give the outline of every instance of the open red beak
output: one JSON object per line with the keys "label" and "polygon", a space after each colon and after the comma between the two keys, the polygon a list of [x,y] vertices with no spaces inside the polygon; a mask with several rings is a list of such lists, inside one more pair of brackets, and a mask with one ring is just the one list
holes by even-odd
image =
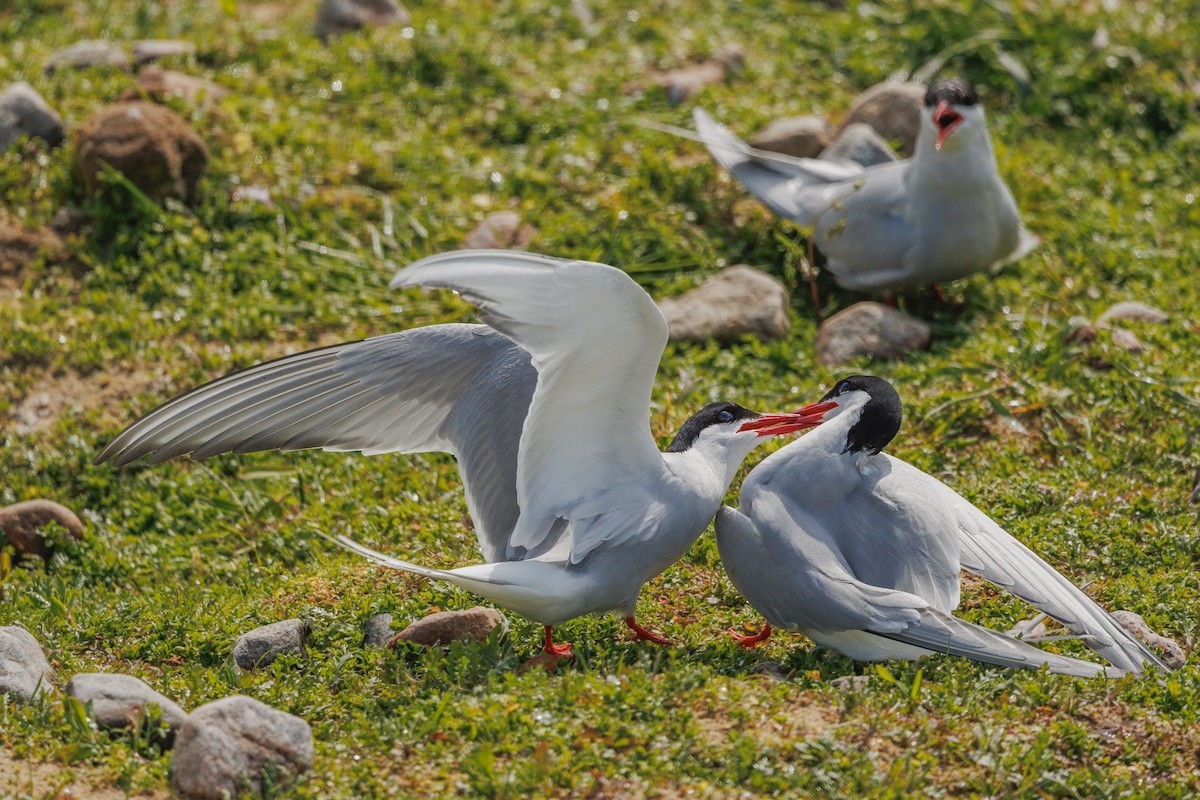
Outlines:
{"label": "open red beak", "polygon": [[825,413],[838,406],[833,401],[809,405],[789,414],[767,414],[743,424],[738,431],[756,431],[759,436],[778,436],[816,427],[822,423]]}
{"label": "open red beak", "polygon": [[945,140],[949,135],[964,119],[961,115],[951,109],[949,103],[943,100],[939,102],[932,116],[932,120],[938,129],[938,136],[935,146],[935,150],[940,150]]}

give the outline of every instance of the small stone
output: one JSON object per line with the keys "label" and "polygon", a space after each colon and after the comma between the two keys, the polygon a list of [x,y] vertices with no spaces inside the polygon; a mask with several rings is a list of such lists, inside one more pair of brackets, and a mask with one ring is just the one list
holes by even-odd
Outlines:
{"label": "small stone", "polygon": [[885,139],[898,139],[901,143],[901,152],[906,156],[913,154],[920,125],[926,87],[918,83],[904,82],[885,82],[872,87],[861,94],[853,101],[842,122],[842,130],[854,123],[866,123]]}
{"label": "small stone", "polygon": [[780,153],[799,158],[816,158],[832,142],[836,128],[823,117],[815,115],[805,115],[774,120],[752,136],[748,141],[751,146],[757,149]]}
{"label": "small stone", "polygon": [[1098,334],[1096,329],[1087,318],[1079,316],[1073,316],[1068,321],[1065,341],[1071,343],[1088,344],[1095,341]]}
{"label": "small stone", "polygon": [[898,160],[898,156],[883,138],[870,126],[863,123],[853,123],[844,127],[837,135],[833,142],[820,153],[819,158],[823,160],[849,160],[866,167]]}
{"label": "small stone", "polygon": [[831,367],[843,364],[857,356],[865,355],[877,358],[896,358],[917,350],[928,349],[931,337],[930,325],[878,302],[862,301],[839,312],[821,324],[816,335],[815,348],[817,358],[823,365]]}
{"label": "small stone", "polygon": [[1116,303],[1104,312],[1096,321],[1096,328],[1108,328],[1113,321],[1134,321],[1155,324],[1165,324],[1170,317],[1164,312],[1137,301],[1125,301]]}
{"label": "small stone", "polygon": [[340,34],[368,27],[379,27],[391,25],[410,25],[412,16],[395,0],[323,0],[318,12],[314,26],[314,34],[323,41]]}
{"label": "small stone", "polygon": [[209,152],[200,137],[182,117],[163,106],[140,101],[118,103],[102,110],[86,120],[80,130],[76,147],[75,168],[89,194],[97,194],[104,186],[100,177],[106,164],[117,170],[151,198],[160,201],[170,196],[190,203],[195,197],[196,186],[207,165]]}
{"label": "small stone", "polygon": [[60,68],[109,67],[129,71],[130,61],[124,50],[120,47],[106,40],[82,40],[54,52],[43,68],[48,75]]}
{"label": "small stone", "polygon": [[1172,669],[1179,669],[1186,664],[1188,656],[1186,649],[1176,641],[1152,630],[1141,616],[1131,611],[1120,610],[1112,612],[1111,616],[1124,628],[1147,644],[1157,649],[1160,657],[1166,665]]}
{"label": "small stone", "polygon": [[1112,342],[1131,354],[1139,354],[1143,352],[1144,346],[1134,333],[1124,328],[1112,328],[1111,335]]}
{"label": "small stone", "polygon": [[498,627],[506,630],[508,623],[503,614],[498,610],[480,606],[463,611],[448,611],[431,614],[413,623],[397,634],[387,644],[393,648],[398,641],[406,641],[425,646],[444,645],[454,641],[472,641],[483,642],[487,640],[493,630]]}
{"label": "small stone", "polygon": [[653,76],[655,83],[665,89],[670,102],[677,105],[695,96],[706,86],[724,82],[733,74],[741,69],[743,62],[742,53],[735,48],[727,50],[708,60],[657,74]]}
{"label": "small stone", "polygon": [[489,214],[473,229],[464,238],[461,246],[465,249],[517,249],[526,247],[536,234],[536,229],[530,225],[521,223],[520,215],[516,211],[503,210]]}
{"label": "small stone", "polygon": [[392,636],[391,626],[393,615],[385,612],[371,617],[363,624],[364,635],[363,646],[381,648],[386,647]]}
{"label": "small stone", "polygon": [[303,620],[294,618],[257,628],[242,635],[235,644],[233,651],[234,660],[240,668],[248,670],[267,666],[275,660],[279,655],[290,654],[305,656],[307,639],[311,629]]}
{"label": "small stone", "polygon": [[229,94],[229,90],[221,85],[205,79],[151,65],[142,69],[136,77],[137,87],[128,89],[119,96],[120,101],[131,101],[140,100],[146,97],[159,102],[173,97],[181,99],[190,105],[209,107],[218,103]]}
{"label": "small stone", "polygon": [[736,265],[718,273],[700,286],[678,297],[662,300],[658,304],[669,325],[671,339],[677,341],[731,341],[748,333],[764,340],[784,337],[791,328],[787,315],[788,299],[786,290],[778,280],[762,271],[746,265]]}
{"label": "small stone", "polygon": [[139,64],[161,58],[183,55],[189,55],[194,53],[196,49],[193,43],[181,40],[142,40],[132,43],[132,58],[134,62]]}
{"label": "small stone", "polygon": [[291,783],[292,778],[311,769],[314,752],[312,732],[307,722],[249,697],[234,695],[202,706],[189,715],[177,731],[170,769],[170,786],[173,791],[186,800],[221,800],[225,798],[245,796],[247,789],[255,797],[262,795],[265,785],[277,788]]}
{"label": "small stone", "polygon": [[50,228],[31,228],[9,218],[0,217],[0,283],[5,279],[19,279],[24,270],[43,256],[51,261],[60,260],[65,256],[66,248],[61,238]]}
{"label": "small stone", "polygon": [[1042,614],[1040,614],[1032,618],[1019,621],[1006,632],[1009,637],[1021,639],[1026,642],[1035,642],[1048,637],[1051,633],[1048,627],[1049,618]]}
{"label": "small stone", "polygon": [[85,704],[91,703],[95,722],[100,729],[121,729],[144,725],[149,716],[152,706],[157,706],[160,720],[165,724],[160,738],[168,747],[174,738],[175,733],[188,716],[181,707],[134,676],[111,673],[81,673],[74,676],[67,684],[66,694],[78,699]]}
{"label": "small stone", "polygon": [[0,532],[17,553],[23,555],[35,555],[45,559],[51,555],[51,549],[40,529],[52,522],[67,530],[71,537],[78,540],[83,538],[84,528],[77,515],[65,506],[42,498],[16,503],[0,509]]}
{"label": "small stone", "polygon": [[0,93],[0,151],[7,149],[22,136],[42,139],[52,147],[58,147],[65,139],[63,120],[28,82],[21,81],[10,86]]}
{"label": "small stone", "polygon": [[0,694],[20,702],[26,702],[33,699],[35,695],[53,691],[52,679],[53,671],[39,643],[27,630],[15,626],[2,626],[0,630]]}
{"label": "small stone", "polygon": [[795,677],[795,672],[776,662],[770,661],[765,661],[757,664],[749,670],[751,674],[762,675],[770,680],[782,682],[790,681]]}

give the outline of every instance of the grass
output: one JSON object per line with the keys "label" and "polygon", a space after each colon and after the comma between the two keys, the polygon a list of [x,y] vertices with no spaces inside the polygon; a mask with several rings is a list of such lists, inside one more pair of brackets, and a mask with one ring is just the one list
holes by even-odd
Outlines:
{"label": "grass", "polygon": [[[768,408],[817,398],[842,372],[870,371],[893,380],[906,402],[906,423],[891,451],[944,479],[1109,606],[1140,612],[1154,628],[1195,647],[1200,599],[1197,510],[1186,502],[1198,454],[1197,389],[1200,129],[1195,104],[1200,15],[1194,2],[1123,4],[948,2],[874,4],[661,1],[639,7],[595,0],[592,34],[559,2],[410,2],[415,26],[344,36],[323,49],[310,34],[311,1],[269,23],[253,20],[249,1],[33,0],[0,9],[0,85],[28,78],[74,129],[133,83],[129,75],[99,70],[40,72],[51,51],[81,38],[187,37],[198,52],[166,64],[229,86],[232,96],[207,111],[173,103],[205,137],[213,156],[195,207],[149,207],[115,187],[110,203],[86,202],[70,172],[69,149],[47,151],[33,142],[0,154],[0,207],[31,223],[46,223],[63,204],[83,209],[91,220],[68,240],[74,264],[39,266],[0,305],[0,504],[47,496],[81,511],[90,533],[46,562],[23,562],[0,574],[0,624],[24,624],[51,650],[61,683],[78,671],[119,670],[140,676],[188,709],[238,691],[309,720],[318,745],[314,771],[280,796],[672,796],[1181,798],[1200,796],[1200,671],[1106,683],[1000,670],[949,659],[865,669],[866,681],[847,689],[831,683],[857,669],[797,636],[777,636],[763,652],[739,652],[721,632],[756,620],[724,576],[710,535],[644,591],[638,616],[684,644],[664,650],[629,642],[614,619],[580,619],[563,627],[579,658],[555,675],[514,670],[534,649],[536,626],[515,618],[510,633],[486,644],[381,652],[361,649],[359,623],[385,609],[403,620],[476,603],[468,593],[379,570],[328,547],[317,532],[345,533],[430,565],[461,565],[478,559],[451,458],[260,454],[117,470],[90,464],[100,447],[137,414],[199,382],[271,355],[471,315],[453,297],[385,289],[396,266],[451,247],[488,211],[514,207],[539,229],[530,249],[621,265],[658,297],[681,292],[730,263],[752,263],[795,285],[791,336],[779,342],[668,347],[651,416],[663,444],[692,408],[719,397]],[[980,85],[1002,169],[1042,247],[1016,265],[952,285],[960,305],[939,306],[917,292],[902,301],[936,330],[930,352],[830,371],[813,360],[814,313],[795,267],[803,236],[753,203],[692,144],[629,125],[633,116],[686,125],[692,103],[672,108],[660,88],[626,91],[647,73],[711,55],[733,43],[745,51],[745,71],[693,100],[744,134],[778,115],[840,111],[861,88],[939,62]],[[162,792],[170,759],[149,736],[99,734],[58,698],[0,707],[0,743],[8,760],[56,765],[48,779],[3,790],[48,797],[73,775],[93,787]],[[250,627],[298,615],[312,622],[311,655],[242,675],[228,661],[234,639]],[[1068,342],[1069,320],[1129,298],[1170,311],[1167,325],[1132,324],[1146,351],[1128,354],[1103,330],[1094,343]],[[64,386],[79,395],[55,422],[22,434],[10,417],[28,394]],[[1002,630],[1029,612],[1014,599],[981,587],[964,593],[963,615]],[[862,299],[822,281],[825,314]],[[230,198],[243,186],[267,186],[273,206]],[[753,669],[771,659],[797,678],[774,683]]]}

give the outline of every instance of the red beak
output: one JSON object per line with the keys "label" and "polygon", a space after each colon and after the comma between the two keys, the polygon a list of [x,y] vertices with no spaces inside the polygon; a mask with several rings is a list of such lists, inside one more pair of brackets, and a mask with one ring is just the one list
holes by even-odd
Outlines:
{"label": "red beak", "polygon": [[941,100],[932,115],[932,120],[938,128],[938,136],[935,146],[935,150],[940,150],[945,140],[953,130],[963,121],[963,117],[951,109],[949,104],[945,100]]}
{"label": "red beak", "polygon": [[833,401],[809,405],[789,414],[767,414],[743,424],[737,431],[757,431],[759,436],[778,436],[816,427],[822,423],[825,413],[838,406]]}

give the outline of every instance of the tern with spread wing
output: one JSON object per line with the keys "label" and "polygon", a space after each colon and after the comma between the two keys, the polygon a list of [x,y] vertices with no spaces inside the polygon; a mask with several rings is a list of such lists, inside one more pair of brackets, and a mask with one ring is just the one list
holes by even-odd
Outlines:
{"label": "tern with spread wing", "polygon": [[651,393],[668,328],[654,301],[624,272],[606,265],[507,251],[456,251],[426,258],[396,273],[391,288],[418,286],[451,288],[476,305],[485,324],[434,325],[296,354],[234,373],[178,397],[135,422],[104,449],[97,460],[123,464],[143,456],[152,464],[188,454],[197,459],[221,453],[314,448],[369,453],[444,451],[456,456],[485,564],[447,570],[427,568],[390,557],[339,536],[343,546],[386,566],[458,585],[545,626],[545,653],[551,658],[570,655],[570,646],[552,642],[551,627],[582,615],[617,611],[640,639],[667,642],[638,625],[633,614],[641,586],[682,556],[709,524],[741,462],[763,438],[814,427],[825,407],[779,415],[761,415],[731,403],[713,403],[686,421],[665,453],[658,450],[648,425]]}
{"label": "tern with spread wing", "polygon": [[[1141,672],[1147,663],[1166,671],[1163,662],[1069,580],[945,484],[905,462],[881,452],[899,430],[902,412],[898,395],[889,383],[877,377],[853,376],[838,382],[822,401],[833,405],[819,430],[777,451],[754,468],[741,486],[738,509],[721,507],[716,522],[718,550],[731,581],[769,623],[759,635],[736,638],[748,648],[770,636],[771,626],[801,631],[817,643],[857,660],[911,659],[942,652],[1002,666],[1035,668],[1046,665],[1051,671],[1086,677]],[[1067,627],[1116,668],[1057,655],[952,616],[959,601],[959,568],[979,575],[1029,602]]]}
{"label": "tern with spread wing", "polygon": [[1039,240],[1022,227],[1015,200],[999,174],[983,111],[974,88],[960,79],[941,79],[930,85],[925,96],[925,111],[912,159],[864,167],[852,162],[795,158],[752,148],[700,109],[693,111],[699,139],[707,145],[714,158],[775,213],[813,230],[814,244],[827,258],[827,267],[841,287],[862,291],[881,291],[951,281],[1023,256],[1035,247]]}

